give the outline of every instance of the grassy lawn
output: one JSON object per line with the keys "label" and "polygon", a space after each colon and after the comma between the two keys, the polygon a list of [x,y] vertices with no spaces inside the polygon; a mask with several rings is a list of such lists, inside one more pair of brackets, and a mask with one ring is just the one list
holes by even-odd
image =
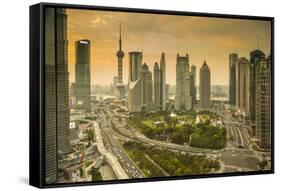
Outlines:
{"label": "grassy lawn", "polygon": [[123,145],[125,149],[129,155],[135,162],[147,177],[156,177],[163,176],[163,173],[153,164],[145,157],[145,153],[147,155],[154,161],[162,168],[172,176],[179,176],[197,174],[204,174],[208,173],[213,169],[219,169],[219,162],[205,158],[204,156],[194,156],[186,154],[186,155],[177,154],[167,151],[149,147],[135,142],[128,142]]}

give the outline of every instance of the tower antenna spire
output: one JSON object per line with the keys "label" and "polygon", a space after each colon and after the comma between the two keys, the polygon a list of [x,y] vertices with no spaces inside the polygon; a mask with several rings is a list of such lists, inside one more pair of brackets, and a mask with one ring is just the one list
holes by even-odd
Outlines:
{"label": "tower antenna spire", "polygon": [[123,49],[122,48],[122,43],[121,30],[121,22],[120,20],[119,27],[119,50]]}

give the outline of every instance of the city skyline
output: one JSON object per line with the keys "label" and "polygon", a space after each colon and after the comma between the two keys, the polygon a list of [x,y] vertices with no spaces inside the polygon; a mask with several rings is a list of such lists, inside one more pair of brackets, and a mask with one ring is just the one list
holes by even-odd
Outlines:
{"label": "city skyline", "polygon": [[[228,85],[229,79],[229,61],[228,57],[230,52],[237,52],[239,56],[249,58],[251,51],[258,48],[267,54],[270,52],[270,22],[251,20],[196,17],[188,16],[162,15],[135,13],[108,12],[100,11],[67,9],[68,19],[68,38],[69,42],[68,51],[70,82],[75,82],[74,72],[75,54],[74,41],[86,38],[92,42],[91,47],[91,84],[106,85],[112,83],[112,76],[117,75],[117,65],[116,50],[118,50],[119,30],[119,23],[122,22],[122,48],[125,54],[123,62],[123,67],[124,73],[123,78],[124,84],[128,84],[128,52],[133,51],[143,51],[143,61],[152,69],[155,62],[158,62],[162,52],[166,55],[167,84],[175,85],[176,67],[176,57],[177,53],[184,54],[188,53],[190,57],[190,65],[194,65],[199,68],[204,60],[207,61],[212,73],[221,75],[214,75],[210,84]],[[133,14],[138,16],[138,23],[133,22],[135,17],[129,16]],[[197,86],[199,81],[199,76],[197,73],[196,78]],[[86,20],[81,18],[88,18]]]}
{"label": "city skyline", "polygon": [[[131,42],[125,34],[133,34],[137,39],[144,31],[127,32],[125,23],[125,32],[121,31],[121,21],[117,30],[117,48],[110,43],[94,44],[107,38],[91,39],[91,35],[81,36],[75,40],[75,52],[74,57],[68,45],[74,39],[69,39],[67,25],[69,17],[64,8],[48,8],[45,14],[45,71],[45,111],[44,118],[46,127],[44,131],[45,183],[86,182],[93,181],[193,175],[259,171],[271,169],[271,135],[272,123],[271,88],[272,73],[271,52],[267,55],[260,50],[260,41],[258,40],[257,48],[248,52],[250,59],[242,53],[234,54],[230,50],[226,55],[227,74],[232,76],[227,82],[233,99],[226,100],[227,88],[217,84],[223,84],[219,78],[225,75],[216,70],[224,69],[223,64],[212,65],[212,59],[219,61],[219,54],[224,54],[224,46],[217,45],[217,49],[211,49],[208,39],[213,39],[215,33],[226,30],[224,26],[213,23],[209,28],[218,27],[215,31],[205,29],[200,40],[201,44],[194,53],[207,58],[197,64],[193,63],[190,51],[176,54],[176,65],[169,65],[168,55],[172,53],[167,50],[159,51],[157,38],[149,40],[138,40],[130,47],[137,47],[139,42],[150,45],[151,51],[146,51],[126,48],[124,41]],[[91,86],[95,87],[95,77],[101,80],[99,84],[112,84],[108,90],[101,93],[91,94]],[[109,67],[103,62],[105,58],[99,57],[105,72],[99,71],[94,57],[106,54],[106,58],[115,60]],[[183,32],[177,28],[172,28],[181,32],[169,31],[177,37],[170,36],[163,44],[180,39],[179,43],[185,42],[186,36],[176,36]],[[128,77],[122,78],[123,55],[128,50]],[[157,58],[152,64],[147,62],[157,52]],[[103,35],[116,34],[99,28]],[[75,62],[74,67],[68,63],[70,56]],[[156,17],[157,23],[164,22],[162,17]],[[249,43],[246,38],[238,44]],[[236,43],[228,39],[230,47]],[[171,76],[176,78],[175,88],[172,80]],[[113,46],[115,50],[112,54],[108,52]],[[237,24],[231,31],[235,33],[234,28],[243,26]],[[168,25],[164,33],[170,30],[171,25]],[[204,18],[206,26],[211,24]],[[75,71],[75,79],[70,78]],[[97,72],[101,73],[103,77],[99,77]],[[196,92],[200,94],[196,100]],[[159,37],[163,35],[159,30]],[[102,22],[100,18],[96,23]],[[113,69],[114,75],[110,74]],[[182,27],[182,23],[177,27]]]}

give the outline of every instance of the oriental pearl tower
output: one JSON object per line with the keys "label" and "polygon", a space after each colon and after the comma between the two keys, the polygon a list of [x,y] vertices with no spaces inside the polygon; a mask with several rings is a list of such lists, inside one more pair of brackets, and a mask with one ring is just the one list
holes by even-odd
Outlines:
{"label": "oriental pearl tower", "polygon": [[121,24],[120,22],[119,31],[119,49],[116,54],[116,55],[118,59],[118,74],[117,89],[119,92],[119,98],[120,100],[124,99],[125,84],[124,86],[123,81],[123,62],[124,52],[122,50],[122,46],[121,29]]}

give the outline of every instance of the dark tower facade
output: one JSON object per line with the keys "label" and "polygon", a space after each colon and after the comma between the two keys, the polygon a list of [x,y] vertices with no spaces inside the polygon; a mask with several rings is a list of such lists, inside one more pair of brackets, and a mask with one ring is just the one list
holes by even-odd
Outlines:
{"label": "dark tower facade", "polygon": [[76,48],[76,56],[75,73],[76,87],[75,91],[76,99],[76,105],[77,109],[82,109],[86,111],[90,111],[91,110],[90,101],[90,41],[88,40],[79,40],[78,42],[77,40],[75,44]]}
{"label": "dark tower facade", "polygon": [[44,148],[45,161],[44,165],[45,171],[45,184],[53,183],[57,182],[58,154],[67,152],[70,150],[69,129],[69,88],[67,50],[68,43],[67,38],[67,17],[65,9],[57,8],[47,8],[45,12],[45,85],[45,111]]}
{"label": "dark tower facade", "polygon": [[238,54],[234,53],[230,53],[232,54],[229,54],[229,104],[235,106],[236,104],[236,68],[238,60]]}
{"label": "dark tower facade", "polygon": [[191,66],[190,79],[190,95],[192,99],[192,108],[194,108],[194,106],[196,103],[196,66],[194,65]]}
{"label": "dark tower facade", "polygon": [[250,119],[252,123],[255,123],[256,114],[256,110],[255,106],[256,102],[256,75],[257,67],[260,63],[261,61],[265,59],[265,54],[260,50],[255,50],[250,53],[250,99]]}
{"label": "dark tower facade", "polygon": [[264,149],[270,149],[271,147],[271,56],[268,57],[268,58],[260,61],[259,65],[256,66],[256,108],[255,123],[257,132],[256,132],[260,147]]}

